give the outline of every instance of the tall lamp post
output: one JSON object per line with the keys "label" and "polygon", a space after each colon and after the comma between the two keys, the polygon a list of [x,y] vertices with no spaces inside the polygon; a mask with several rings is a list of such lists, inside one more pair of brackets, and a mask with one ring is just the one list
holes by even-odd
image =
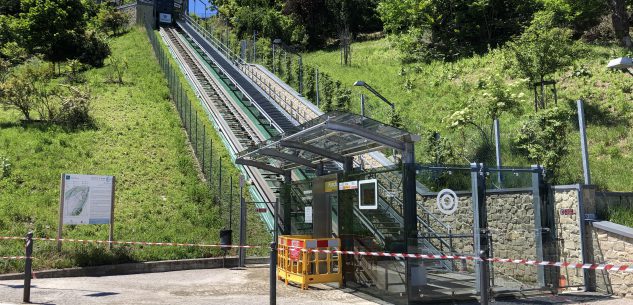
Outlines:
{"label": "tall lamp post", "polygon": [[[391,111],[392,119],[395,115],[395,105],[389,101],[383,96],[365,82],[361,80],[359,80],[354,83],[354,86],[365,87],[365,88],[391,107]],[[365,100],[364,95],[361,95],[361,112],[362,116],[365,116]],[[392,151],[392,154],[395,162],[396,159],[396,151],[394,148]]]}
{"label": "tall lamp post", "polygon": [[278,47],[281,45],[282,41],[280,38],[273,39],[272,50],[273,55],[272,62],[273,73],[276,73],[275,69],[276,49]]}
{"label": "tall lamp post", "polygon": [[[366,82],[359,80],[354,83],[354,86],[365,87],[365,88],[376,96],[391,107],[392,115],[392,116],[395,115],[395,105],[387,100],[387,99],[366,83]],[[364,110],[364,100],[362,104],[361,102],[361,112],[364,116],[365,111]]]}

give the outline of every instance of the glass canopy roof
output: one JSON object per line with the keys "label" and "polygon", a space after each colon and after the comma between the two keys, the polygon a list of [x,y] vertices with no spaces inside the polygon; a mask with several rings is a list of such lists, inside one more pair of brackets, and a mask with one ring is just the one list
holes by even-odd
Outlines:
{"label": "glass canopy roof", "polygon": [[323,115],[299,126],[291,133],[283,133],[258,144],[239,153],[237,163],[247,165],[257,166],[256,164],[272,166],[278,170],[285,171],[298,167],[316,168],[320,162],[334,161],[343,163],[346,158],[387,148],[403,151],[406,142],[418,142],[420,137],[403,130],[360,115],[335,111]]}

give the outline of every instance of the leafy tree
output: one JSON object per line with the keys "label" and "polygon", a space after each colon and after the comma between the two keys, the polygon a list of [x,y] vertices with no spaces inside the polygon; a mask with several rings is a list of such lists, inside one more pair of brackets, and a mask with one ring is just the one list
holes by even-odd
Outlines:
{"label": "leafy tree", "polygon": [[102,5],[96,17],[96,21],[99,27],[103,32],[107,34],[110,32],[115,36],[122,33],[128,21],[128,16],[122,12],[109,5]]}
{"label": "leafy tree", "polygon": [[610,6],[612,11],[612,21],[615,35],[622,45],[628,48],[633,46],[630,35],[629,31],[630,25],[629,16],[627,12],[627,5],[626,0],[607,0]]}
{"label": "leafy tree", "polygon": [[24,45],[32,54],[39,53],[43,54],[46,59],[55,62],[60,62],[72,58],[76,58],[80,55],[84,31],[86,24],[84,7],[80,0],[22,0],[22,7],[23,13],[20,14],[20,28]]}
{"label": "leafy tree", "polygon": [[508,44],[512,57],[510,60],[512,65],[520,77],[524,77],[529,79],[531,83],[539,82],[541,85],[541,100],[544,93],[544,82],[546,77],[553,74],[560,69],[573,63],[574,44],[571,38],[571,30],[563,28],[553,27],[553,15],[550,11],[537,14],[532,23],[519,38],[513,41]]}
{"label": "leafy tree", "polygon": [[0,2],[0,15],[6,15],[13,16],[17,15],[20,11],[21,3],[20,5],[20,0],[4,0]]}
{"label": "leafy tree", "polygon": [[21,112],[26,121],[31,121],[32,117],[31,113],[38,105],[43,97],[45,97],[45,85],[51,77],[49,68],[39,59],[33,59],[7,73],[4,72],[6,80],[0,84],[0,105],[6,108],[14,108]]}
{"label": "leafy tree", "polygon": [[540,7],[534,1],[514,0],[407,0],[382,0],[378,6],[378,11],[388,33],[400,35],[406,34],[407,44],[400,44],[402,53],[421,53],[425,59],[445,59],[450,60],[474,52],[485,52],[491,47],[501,45],[513,36],[521,32],[524,25],[530,21],[533,13]]}
{"label": "leafy tree", "polygon": [[93,66],[94,67],[102,67],[106,58],[112,53],[106,41],[102,38],[95,32],[91,32],[86,35],[84,43],[81,49],[81,53],[78,58],[81,63]]}
{"label": "leafy tree", "polygon": [[524,121],[518,134],[514,141],[515,146],[522,152],[525,153],[530,161],[543,165],[552,175],[550,182],[555,183],[558,170],[561,162],[563,158],[568,151],[567,144],[567,136],[569,128],[567,123],[571,114],[569,111],[556,107],[530,115],[526,121]]}

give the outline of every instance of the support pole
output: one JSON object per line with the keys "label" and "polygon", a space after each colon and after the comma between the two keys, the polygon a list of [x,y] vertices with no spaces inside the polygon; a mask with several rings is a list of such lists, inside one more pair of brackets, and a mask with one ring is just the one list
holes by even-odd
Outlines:
{"label": "support pole", "polygon": [[26,303],[30,303],[30,292],[31,288],[32,270],[32,263],[33,239],[33,232],[28,232],[26,239],[26,247],[25,272],[24,279],[23,302]]}
{"label": "support pole", "polygon": [[[407,140],[404,145],[403,158],[403,180],[402,184],[403,190],[404,242],[407,253],[418,253],[417,241],[417,227],[416,174],[415,164],[414,143]],[[422,261],[418,259],[406,258],[406,280],[407,286],[406,288],[409,301],[416,301],[419,297],[419,289],[423,286],[426,281],[425,276],[426,272],[425,267]]]}
{"label": "support pole", "polygon": [[362,117],[365,117],[365,96],[366,95],[362,94],[360,96],[360,104],[361,110],[360,108],[360,113]]}
{"label": "support pole", "polygon": [[[501,169],[502,165],[501,157],[501,153],[500,132],[499,119],[495,118],[493,122],[494,127],[495,145],[496,161],[496,165],[498,169]],[[498,188],[501,189],[502,187],[502,172],[498,170],[497,174],[498,182]]]}
{"label": "support pole", "polygon": [[[291,200],[290,195],[292,184],[292,177],[290,171],[286,171],[284,175],[284,185],[282,189],[283,194],[282,198],[283,210],[283,234],[287,235],[292,234],[291,229]],[[279,226],[276,223],[275,226]]]}
{"label": "support pole", "polygon": [[245,267],[245,248],[243,248],[246,242],[246,203],[243,194],[244,183],[243,179],[240,182],[240,229],[239,227],[240,235],[240,241],[239,256],[239,260],[238,267]]}
{"label": "support pole", "polygon": [[475,252],[481,259],[475,262],[476,287],[480,297],[480,304],[484,305],[488,305],[490,301],[490,268],[489,263],[486,259],[490,257],[487,225],[487,215],[485,199],[485,171],[483,164],[471,163],[472,200],[473,216],[474,248]]}
{"label": "support pole", "polygon": [[317,108],[320,108],[319,91],[319,76],[318,67],[315,67],[315,86],[316,100]]}
{"label": "support pole", "polygon": [[[275,225],[273,231],[273,240],[270,245],[271,248],[270,253],[270,288],[270,305],[276,305],[276,285],[277,277],[276,273],[277,269],[277,253],[278,231],[278,227],[279,226]],[[278,223],[279,205],[279,199],[276,199],[274,207],[274,223],[276,224]]]}
{"label": "support pole", "polygon": [[584,183],[587,185],[591,184],[590,170],[589,166],[588,153],[587,143],[586,128],[584,113],[584,108],[582,99],[577,101],[578,118],[580,134],[581,145],[582,159],[583,170],[584,176]]}

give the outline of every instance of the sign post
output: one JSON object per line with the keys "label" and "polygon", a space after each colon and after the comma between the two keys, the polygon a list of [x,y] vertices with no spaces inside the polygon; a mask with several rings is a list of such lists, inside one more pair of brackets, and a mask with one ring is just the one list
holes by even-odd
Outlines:
{"label": "sign post", "polygon": [[59,222],[57,238],[57,245],[58,251],[61,251],[63,226],[65,224],[75,225],[96,224],[109,224],[109,247],[111,250],[114,237],[114,209],[115,187],[115,176],[109,176],[84,175],[72,174],[62,174],[60,186],[60,199]]}

